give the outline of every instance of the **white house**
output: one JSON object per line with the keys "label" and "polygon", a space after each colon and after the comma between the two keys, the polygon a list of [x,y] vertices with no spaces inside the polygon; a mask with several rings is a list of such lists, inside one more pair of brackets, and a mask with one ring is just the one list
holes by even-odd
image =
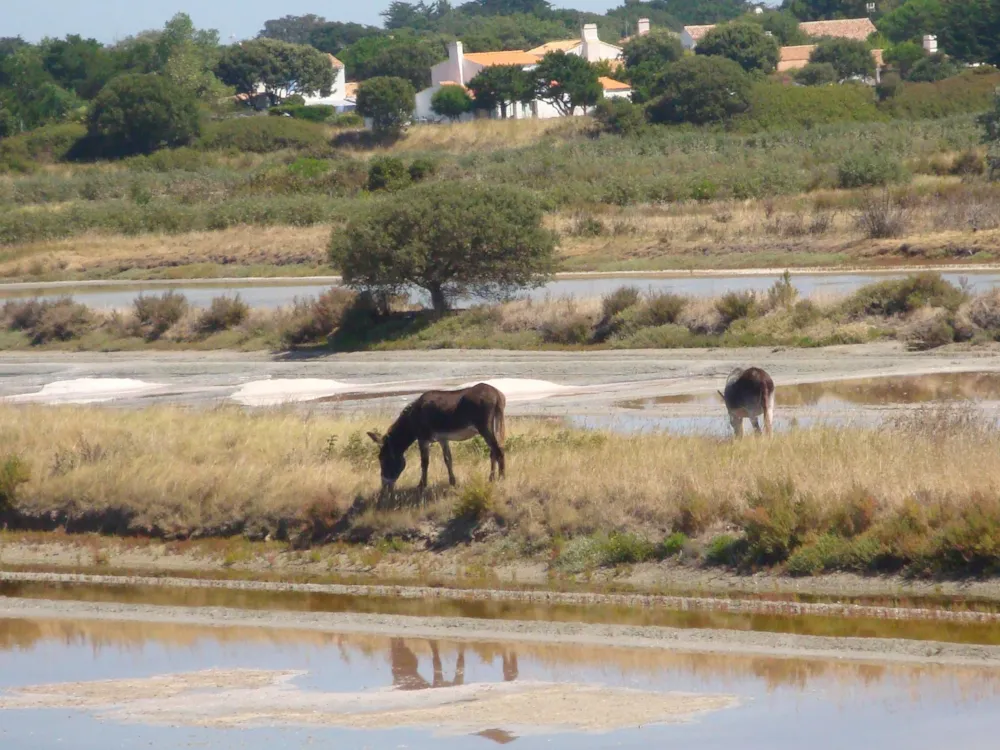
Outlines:
{"label": "white house", "polygon": [[[554,51],[561,51],[580,56],[591,62],[620,60],[622,51],[620,47],[601,41],[595,24],[584,25],[579,39],[550,42],[528,51],[512,51],[481,53],[466,53],[461,41],[452,42],[448,48],[448,59],[431,68],[432,85],[417,94],[415,116],[418,121],[440,121],[444,119],[434,113],[431,105],[434,94],[445,85],[460,85],[464,87],[483,70],[488,67],[502,65],[517,65],[527,70],[533,70],[545,55]],[[508,106],[508,116],[515,119],[534,118],[553,118],[562,116],[558,110],[548,102],[537,100],[529,104]],[[601,82],[607,97],[629,96],[632,92],[628,85],[610,78],[602,78]],[[648,20],[645,27],[648,34]]]}
{"label": "white house", "polygon": [[334,106],[338,112],[352,111],[355,107],[355,97],[349,95],[349,86],[346,81],[346,69],[344,64],[332,54],[326,54],[334,71],[334,83],[329,96],[304,96],[306,105],[321,105]]}

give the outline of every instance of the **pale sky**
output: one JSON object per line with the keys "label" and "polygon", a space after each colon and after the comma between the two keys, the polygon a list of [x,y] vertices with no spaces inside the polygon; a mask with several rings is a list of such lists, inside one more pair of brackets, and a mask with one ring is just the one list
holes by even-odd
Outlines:
{"label": "pale sky", "polygon": [[[232,34],[241,39],[255,36],[266,20],[288,15],[316,14],[331,21],[358,22],[381,26],[379,13],[390,4],[388,0],[0,0],[0,37],[20,35],[32,43],[46,36],[60,37],[73,32],[108,43],[146,29],[159,28],[177,12],[189,13],[197,28],[218,28],[224,44]],[[602,13],[621,4],[621,0],[555,0],[555,6]]]}

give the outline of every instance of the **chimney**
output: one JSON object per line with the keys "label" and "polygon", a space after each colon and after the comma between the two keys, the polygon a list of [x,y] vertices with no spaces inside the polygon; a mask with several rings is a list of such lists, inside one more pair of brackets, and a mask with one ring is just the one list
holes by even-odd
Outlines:
{"label": "chimney", "polygon": [[922,44],[924,51],[928,54],[934,54],[938,51],[937,44],[937,39],[935,35],[924,35]]}
{"label": "chimney", "polygon": [[450,75],[450,79],[464,86],[467,82],[464,75],[464,49],[462,41],[456,41],[448,44],[448,48]]}
{"label": "chimney", "polygon": [[581,37],[582,37],[582,57],[589,62],[598,62],[601,58],[601,45],[596,24],[587,24],[583,26]]}
{"label": "chimney", "polygon": [[640,36],[648,35],[650,31],[650,20],[647,18],[639,18],[637,26],[637,35]]}

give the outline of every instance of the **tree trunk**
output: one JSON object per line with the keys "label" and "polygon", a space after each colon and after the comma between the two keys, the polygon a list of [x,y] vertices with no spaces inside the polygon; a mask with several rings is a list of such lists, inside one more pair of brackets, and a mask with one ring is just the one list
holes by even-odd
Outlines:
{"label": "tree trunk", "polygon": [[427,288],[430,293],[432,306],[435,312],[440,314],[448,311],[448,302],[441,284],[430,284]]}

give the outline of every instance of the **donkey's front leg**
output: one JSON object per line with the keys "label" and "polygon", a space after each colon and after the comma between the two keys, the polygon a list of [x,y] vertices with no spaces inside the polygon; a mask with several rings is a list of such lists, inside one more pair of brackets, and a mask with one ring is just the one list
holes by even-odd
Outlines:
{"label": "donkey's front leg", "polygon": [[419,488],[422,491],[426,489],[428,480],[429,456],[429,450],[430,444],[425,441],[419,441],[418,444],[421,462],[421,476]]}

